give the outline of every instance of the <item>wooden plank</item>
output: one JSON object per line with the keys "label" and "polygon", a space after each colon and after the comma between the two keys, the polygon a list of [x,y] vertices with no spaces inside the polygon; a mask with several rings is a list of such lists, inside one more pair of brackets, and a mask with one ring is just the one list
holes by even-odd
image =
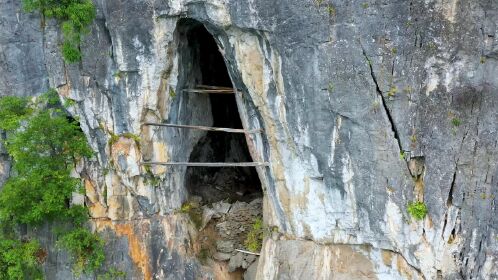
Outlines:
{"label": "wooden plank", "polygon": [[188,125],[172,124],[158,123],[154,123],[146,122],[148,123],[144,123],[144,125],[155,126],[159,126],[170,127],[179,128],[194,129],[208,131],[224,132],[237,133],[258,133],[262,131],[261,129],[251,130],[240,129],[228,128],[215,127],[199,126]]}
{"label": "wooden plank", "polygon": [[269,162],[141,162],[141,165],[153,165],[176,166],[181,166],[202,167],[248,167],[265,166],[269,166]]}

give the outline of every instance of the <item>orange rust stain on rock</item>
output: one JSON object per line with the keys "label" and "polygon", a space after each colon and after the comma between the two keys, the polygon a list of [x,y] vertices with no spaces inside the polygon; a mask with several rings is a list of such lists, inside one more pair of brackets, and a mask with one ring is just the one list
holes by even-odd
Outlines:
{"label": "orange rust stain on rock", "polygon": [[100,231],[108,228],[112,230],[119,236],[126,236],[128,239],[129,254],[132,260],[142,271],[144,280],[152,280],[152,273],[151,268],[149,264],[149,256],[142,241],[141,236],[137,236],[134,230],[133,225],[129,224],[115,224],[110,221],[97,221],[96,224],[98,230]]}

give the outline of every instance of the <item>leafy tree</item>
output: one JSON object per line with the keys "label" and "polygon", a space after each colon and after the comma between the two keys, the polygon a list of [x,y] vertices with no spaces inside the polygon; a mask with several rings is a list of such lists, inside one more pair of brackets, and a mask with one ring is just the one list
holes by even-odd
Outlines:
{"label": "leafy tree", "polygon": [[75,272],[94,272],[100,267],[104,259],[103,240],[82,226],[88,218],[87,208],[80,206],[70,206],[71,195],[81,187],[81,180],[70,175],[76,161],[85,157],[90,157],[93,153],[77,123],[66,116],[62,110],[56,91],[51,90],[34,101],[17,97],[5,97],[0,99],[0,128],[8,132],[8,137],[4,144],[13,161],[13,174],[7,181],[0,192],[0,279],[16,280],[23,279],[42,279],[36,258],[40,248],[36,241],[25,242],[15,239],[14,227],[19,224],[38,225],[47,221],[62,221],[70,224],[73,230],[62,232],[60,244],[70,252],[75,261]]}
{"label": "leafy tree", "polygon": [[79,185],[81,180],[70,176],[74,161],[82,157],[91,156],[92,152],[88,146],[86,139],[76,123],[70,122],[56,108],[38,112],[28,119],[26,128],[12,132],[5,143],[8,153],[13,157],[13,169],[18,173],[7,181],[0,195],[0,220],[11,219],[16,222],[27,224],[36,224],[56,218],[66,217],[70,198]]}

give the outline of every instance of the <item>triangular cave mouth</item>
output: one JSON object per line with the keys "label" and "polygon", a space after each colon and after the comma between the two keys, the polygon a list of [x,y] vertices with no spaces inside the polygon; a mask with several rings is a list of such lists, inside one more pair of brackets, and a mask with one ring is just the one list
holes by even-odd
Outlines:
{"label": "triangular cave mouth", "polygon": [[[234,201],[244,201],[248,202],[263,196],[260,180],[256,171],[255,167],[223,167],[219,168],[207,167],[187,167],[185,182],[189,196],[201,196],[204,204],[223,200]],[[212,35],[208,31],[202,23],[188,19],[179,23],[185,45],[183,51],[190,62],[182,61],[190,67],[186,73],[198,85],[204,85],[226,87],[233,87],[225,62]],[[244,134],[237,133],[207,132],[195,145],[189,157],[189,162],[253,162]],[[209,102],[203,103],[211,108],[191,108],[191,110],[201,110],[210,111],[214,127],[236,128],[241,129],[243,128],[236,101],[235,94],[209,94]]]}

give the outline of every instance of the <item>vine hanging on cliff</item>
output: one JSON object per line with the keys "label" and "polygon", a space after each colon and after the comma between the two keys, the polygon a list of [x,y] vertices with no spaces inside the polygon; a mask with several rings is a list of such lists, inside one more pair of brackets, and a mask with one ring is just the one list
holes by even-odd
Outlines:
{"label": "vine hanging on cliff", "polygon": [[88,28],[95,18],[96,14],[95,7],[92,1],[88,0],[23,0],[23,7],[28,12],[39,11],[42,16],[56,19],[61,22],[62,31],[64,38],[62,46],[62,54],[66,62],[73,63],[81,61],[82,55],[79,47],[83,35],[88,32]]}

